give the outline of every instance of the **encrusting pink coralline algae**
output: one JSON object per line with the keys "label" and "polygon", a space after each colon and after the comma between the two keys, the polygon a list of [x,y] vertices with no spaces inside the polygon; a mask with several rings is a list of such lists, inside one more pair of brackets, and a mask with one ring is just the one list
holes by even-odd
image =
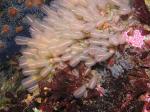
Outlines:
{"label": "encrusting pink coralline algae", "polygon": [[128,32],[124,32],[124,37],[128,43],[135,47],[143,48],[141,47],[145,44],[144,43],[145,36],[142,35],[140,31],[141,30],[135,30],[134,29],[133,34],[134,35],[130,36],[127,34],[130,32],[126,31]]}
{"label": "encrusting pink coralline algae", "polygon": [[[29,77],[23,80],[23,85],[31,91],[38,89],[37,83],[41,80],[46,79],[50,81],[52,80],[52,75],[56,73],[56,68],[62,68],[67,65],[75,68],[82,61],[90,71],[92,65],[106,60],[112,56],[115,52],[115,47],[121,44],[125,44],[125,38],[123,38],[123,33],[128,27],[131,23],[133,25],[139,23],[130,14],[132,10],[129,4],[129,0],[54,0],[50,7],[44,6],[42,7],[43,11],[47,13],[47,17],[42,21],[36,20],[31,17],[27,17],[32,27],[31,30],[32,38],[26,38],[18,37],[16,40],[17,44],[22,45],[28,46],[22,52],[23,56],[20,59],[20,66],[23,70],[24,75]],[[121,15],[129,15],[128,19],[125,21],[121,19]],[[93,72],[93,76],[98,75]]]}

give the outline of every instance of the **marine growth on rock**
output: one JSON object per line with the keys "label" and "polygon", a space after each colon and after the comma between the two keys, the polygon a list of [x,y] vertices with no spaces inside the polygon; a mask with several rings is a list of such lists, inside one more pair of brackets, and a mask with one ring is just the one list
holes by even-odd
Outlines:
{"label": "marine growth on rock", "polygon": [[[132,10],[129,4],[129,0],[122,0],[124,1],[118,0],[53,0],[49,8],[48,6],[43,6],[42,9],[47,15],[42,21],[38,20],[33,17],[28,17],[28,21],[30,22],[31,27],[30,31],[31,31],[32,38],[27,38],[17,37],[16,41],[18,45],[25,45],[28,47],[22,50],[23,55],[20,59],[20,66],[23,70],[23,74],[29,77],[23,80],[23,85],[31,90],[38,88],[39,87],[35,84],[42,80],[46,78],[51,79],[51,75],[55,74],[56,68],[62,68],[65,66],[77,67],[80,62],[82,62],[90,69],[94,64],[103,62],[110,58],[115,52],[117,46],[125,43],[125,38],[123,38],[123,32],[128,28],[129,24],[134,25],[138,23],[132,15],[130,16]],[[121,17],[123,15],[130,15],[125,22]]]}

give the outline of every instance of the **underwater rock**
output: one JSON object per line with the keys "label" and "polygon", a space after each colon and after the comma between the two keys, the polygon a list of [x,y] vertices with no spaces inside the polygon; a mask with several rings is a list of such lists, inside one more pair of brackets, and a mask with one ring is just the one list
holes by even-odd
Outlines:
{"label": "underwater rock", "polygon": [[150,20],[149,22],[150,18],[150,10],[149,12],[148,8],[145,3],[145,0],[133,0],[133,6],[135,9],[135,14],[136,16],[142,23],[150,25]]}

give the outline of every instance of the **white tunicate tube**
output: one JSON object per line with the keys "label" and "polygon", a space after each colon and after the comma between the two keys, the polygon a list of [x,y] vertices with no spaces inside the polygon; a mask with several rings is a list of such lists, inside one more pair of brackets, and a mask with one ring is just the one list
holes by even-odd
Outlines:
{"label": "white tunicate tube", "polygon": [[108,39],[110,36],[110,34],[105,32],[103,32],[99,30],[93,30],[90,34],[92,35],[90,36],[96,38],[100,39],[100,38],[104,39]]}
{"label": "white tunicate tube", "polygon": [[117,35],[120,37],[119,40],[119,44],[123,44],[127,41],[126,40],[123,36],[124,35]]}
{"label": "white tunicate tube", "polygon": [[89,34],[89,31],[91,35],[91,33],[95,27],[95,24],[89,23],[84,23],[83,26],[82,32],[84,33],[88,32]]}
{"label": "white tunicate tube", "polygon": [[39,62],[30,63],[28,66],[32,68],[40,68],[46,66],[48,66],[49,62],[47,61],[37,61]]}
{"label": "white tunicate tube", "polygon": [[[50,43],[54,45],[49,45],[48,49],[50,50],[52,49],[52,50],[59,49],[61,50],[62,49],[62,50],[66,48],[72,44],[72,40],[68,40],[68,41],[62,40],[62,41],[59,40],[59,41],[55,41],[54,43]],[[54,42],[52,41],[52,42]],[[56,46],[57,45],[57,46]]]}
{"label": "white tunicate tube", "polygon": [[83,96],[85,99],[88,95],[88,91],[85,91],[85,92]]}
{"label": "white tunicate tube", "polygon": [[79,78],[79,71],[77,69],[73,69],[72,72],[72,74],[78,78]]}
{"label": "white tunicate tube", "polygon": [[22,85],[27,88],[28,88],[37,83],[38,81],[38,77],[33,76],[35,77],[30,76],[22,80]]}
{"label": "white tunicate tube", "polygon": [[19,63],[20,67],[22,68],[27,67],[29,63],[27,59],[25,58],[27,57],[22,56],[21,58],[20,56]]}
{"label": "white tunicate tube", "polygon": [[47,50],[49,49],[42,49],[38,51],[38,56],[41,57],[46,58],[44,57],[49,57],[53,54]]}
{"label": "white tunicate tube", "polygon": [[83,61],[87,59],[87,57],[86,56],[78,55],[80,56],[76,56],[70,61],[69,65],[70,63],[70,66],[75,67],[78,63],[79,65],[80,61]]}
{"label": "white tunicate tube", "polygon": [[112,50],[114,49],[110,50],[106,52],[106,51],[100,53],[102,54],[97,54],[95,58],[97,62],[101,62],[105,61],[109,58],[114,54],[114,50]]}
{"label": "white tunicate tube", "polygon": [[28,91],[31,92],[32,92],[39,89],[39,86],[36,84],[28,88]]}
{"label": "white tunicate tube", "polygon": [[97,0],[98,4],[97,2],[98,7],[104,9],[106,5],[108,2],[108,0]]}
{"label": "white tunicate tube", "polygon": [[61,58],[62,61],[67,61],[72,59],[73,55],[72,55],[68,53],[66,54],[64,54]]}
{"label": "white tunicate tube", "polygon": [[87,68],[84,73],[84,75],[88,75],[90,73],[91,69],[92,68]]}
{"label": "white tunicate tube", "polygon": [[36,57],[36,54],[32,52],[28,51],[22,51],[22,54],[25,56],[32,57]]}
{"label": "white tunicate tube", "polygon": [[95,64],[96,64],[96,60],[95,60],[91,58],[90,58],[85,61],[85,65],[90,68],[92,66]]}
{"label": "white tunicate tube", "polygon": [[110,52],[106,53],[102,54],[104,55],[97,55],[96,58],[97,62],[101,62],[105,61],[111,57],[114,53]]}
{"label": "white tunicate tube", "polygon": [[96,75],[95,74],[89,82],[88,85],[89,90],[90,89],[94,89],[96,86],[98,80],[98,76]]}
{"label": "white tunicate tube", "polygon": [[89,44],[100,46],[106,46],[106,47],[110,45],[107,40],[102,39],[104,40],[101,39],[101,41],[97,39],[90,39],[89,42]]}
{"label": "white tunicate tube", "polygon": [[70,61],[69,65],[73,67],[75,67],[78,63],[79,65],[80,60],[81,62],[81,58],[82,57],[78,56],[74,58]]}
{"label": "white tunicate tube", "polygon": [[109,38],[109,42],[107,43],[111,43],[109,44],[116,46],[119,44],[119,37],[116,37],[114,34],[114,36]]}
{"label": "white tunicate tube", "polygon": [[107,52],[107,51],[106,47],[103,47],[92,45],[88,47],[90,48],[87,49],[87,53],[92,56],[95,57],[95,56],[100,54],[101,53]]}
{"label": "white tunicate tube", "polygon": [[29,40],[27,44],[29,47],[36,48],[46,48],[46,45],[44,44],[39,43],[37,46],[37,40],[33,40],[35,41],[31,40],[30,42]]}
{"label": "white tunicate tube", "polygon": [[120,7],[120,12],[121,10],[120,14],[127,14],[132,11],[131,10],[129,3],[129,0],[110,0],[110,2],[115,4],[116,5]]}
{"label": "white tunicate tube", "polygon": [[26,45],[30,39],[25,37],[19,36],[17,36],[15,40],[18,45]]}
{"label": "white tunicate tube", "polygon": [[84,85],[80,87],[76,90],[75,90],[73,94],[75,98],[81,98],[84,94],[86,91],[86,85]]}
{"label": "white tunicate tube", "polygon": [[49,66],[45,68],[40,72],[41,77],[42,76],[43,77],[47,77],[50,73],[52,69],[52,67],[49,67]]}
{"label": "white tunicate tube", "polygon": [[23,73],[25,76],[34,75],[38,72],[36,69],[32,69],[30,70],[23,70]]}

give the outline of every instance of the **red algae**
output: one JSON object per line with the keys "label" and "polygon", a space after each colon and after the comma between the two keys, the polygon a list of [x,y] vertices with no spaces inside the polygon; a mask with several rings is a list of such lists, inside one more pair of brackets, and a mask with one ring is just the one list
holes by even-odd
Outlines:
{"label": "red algae", "polygon": [[133,0],[133,6],[135,9],[135,14],[139,20],[143,23],[150,25],[150,20],[149,22],[150,18],[150,13],[146,5],[144,0]]}

